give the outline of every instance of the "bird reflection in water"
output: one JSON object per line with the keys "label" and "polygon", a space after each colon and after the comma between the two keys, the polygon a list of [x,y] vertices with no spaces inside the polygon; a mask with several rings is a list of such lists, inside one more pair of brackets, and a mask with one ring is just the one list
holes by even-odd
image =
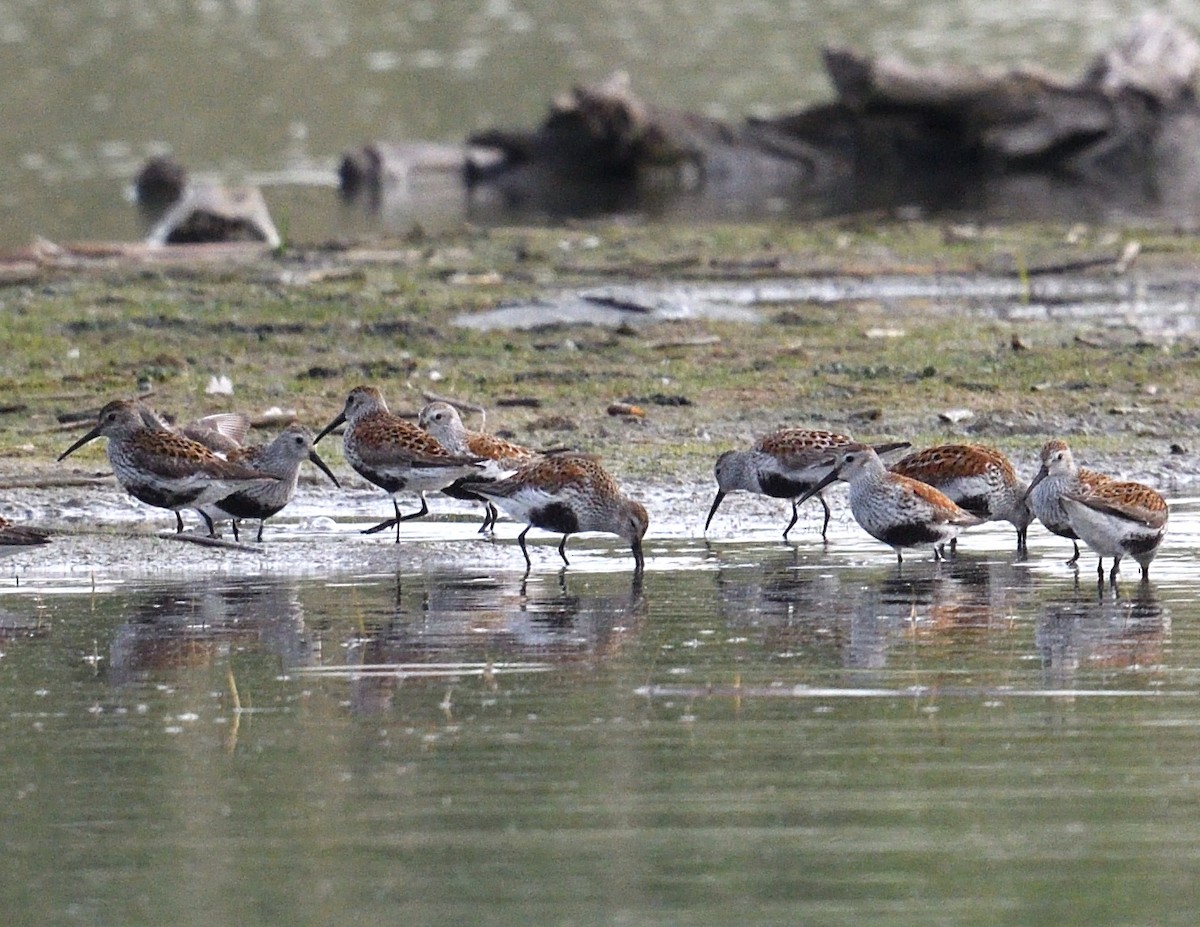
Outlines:
{"label": "bird reflection in water", "polygon": [[838,665],[847,640],[849,621],[844,606],[847,593],[837,571],[818,571],[807,568],[796,548],[767,554],[755,564],[722,565],[714,574],[718,609],[728,629],[738,636],[751,638],[784,660],[803,653],[821,664]]}
{"label": "bird reflection in water", "polygon": [[1010,558],[985,559],[962,555],[927,571],[893,567],[884,572],[876,568],[851,576],[843,571],[815,569],[792,552],[749,566],[723,567],[716,572],[719,608],[730,628],[757,638],[771,652],[786,659],[800,656],[817,665],[871,671],[887,668],[891,650],[916,639],[924,646],[952,651],[978,648],[979,636],[1006,632],[1019,600],[1027,594],[1032,582],[1030,571],[1014,566]]}
{"label": "bird reflection in water", "polygon": [[[347,649],[346,664],[371,669],[352,678],[351,705],[356,712],[371,713],[390,709],[400,685],[447,693],[441,704],[445,712],[453,710],[449,689],[468,672],[456,674],[455,667],[510,663],[583,664],[611,657],[643,625],[647,606],[641,573],[567,576],[561,570],[557,575],[520,578],[482,574],[428,574],[415,582],[407,577],[388,623],[359,636]],[[486,685],[499,689],[500,676],[485,670],[482,674]]]}
{"label": "bird reflection in water", "polygon": [[1170,613],[1161,605],[1152,583],[1133,583],[1095,587],[1090,584],[1076,585],[1070,591],[1047,603],[1036,624],[1036,643],[1041,657],[1044,681],[1047,688],[1064,689],[1078,687],[1080,673],[1156,666],[1162,662],[1164,646],[1170,631]]}
{"label": "bird reflection in water", "polygon": [[0,646],[19,640],[48,638],[51,626],[40,614],[42,606],[23,602],[20,610],[16,611],[0,607]]}
{"label": "bird reflection in water", "polygon": [[109,651],[109,680],[115,685],[124,685],[169,672],[209,666],[227,657],[234,648],[257,649],[278,655],[284,670],[309,665],[319,659],[319,645],[307,628],[296,585],[284,582],[233,582],[203,586],[188,584],[160,586],[132,596],[128,618],[116,629]]}

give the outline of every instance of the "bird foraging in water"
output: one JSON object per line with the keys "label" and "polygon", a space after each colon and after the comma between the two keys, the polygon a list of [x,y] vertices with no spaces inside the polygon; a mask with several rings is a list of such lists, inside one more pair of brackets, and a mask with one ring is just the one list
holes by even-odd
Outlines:
{"label": "bird foraging in water", "polygon": [[895,549],[898,562],[903,562],[902,549],[906,547],[932,546],[935,560],[941,558],[940,547],[956,537],[962,529],[980,524],[984,520],[961,508],[944,494],[925,483],[888,471],[873,448],[867,445],[855,444],[841,450],[829,462],[829,473],[797,500],[802,502],[836,480],[845,480],[849,485],[850,506],[854,518],[867,533]]}
{"label": "bird foraging in water", "polygon": [[1060,439],[1052,439],[1045,444],[1040,453],[1040,468],[1027,489],[1026,495],[1033,513],[1050,532],[1072,540],[1075,553],[1066,563],[1071,566],[1078,561],[1080,554],[1078,543],[1079,537],[1061,501],[1066,494],[1086,495],[1094,492],[1111,479],[1098,472],[1078,466],[1067,443]]}
{"label": "bird foraging in water", "polygon": [[[728,493],[740,490],[776,498],[786,498],[792,502],[792,516],[782,535],[785,540],[797,521],[799,502],[816,494],[825,511],[821,532],[824,539],[832,513],[821,491],[809,492],[829,474],[831,454],[856,443],[849,436],[833,432],[795,428],[785,428],[759,438],[748,451],[729,450],[719,456],[713,470],[719,488],[703,528],[706,532],[722,501]],[[906,441],[875,446],[878,454],[910,446]]]}
{"label": "bird foraging in water", "polygon": [[[420,427],[391,413],[380,391],[372,386],[359,386],[350,391],[343,410],[314,439],[314,444],[343,422],[347,425],[343,437],[344,455],[354,470],[366,479],[392,496],[396,516],[362,532],[371,534],[396,526],[396,543],[400,540],[399,523],[424,516],[429,511],[424,492],[441,490],[455,481],[477,471],[483,459],[476,455],[454,454]],[[396,495],[405,490],[416,492],[422,505],[417,512],[401,515]]]}
{"label": "bird foraging in water", "polygon": [[341,487],[335,476],[315,450],[311,433],[301,424],[291,424],[268,445],[255,445],[238,448],[229,454],[228,460],[277,477],[276,482],[249,486],[225,497],[205,509],[210,517],[230,517],[235,541],[239,540],[237,520],[245,518],[259,519],[259,525],[256,541],[261,542],[265,520],[281,511],[293,498],[297,489],[300,466],[306,460],[318,467],[336,487]]}
{"label": "bird foraging in water", "polygon": [[[969,444],[947,444],[929,448],[907,455],[888,467],[890,471],[933,486],[965,510],[986,521],[1009,521],[1016,529],[1018,554],[1026,551],[1027,528],[1034,517],[1027,496],[1028,485],[1020,480],[1008,458],[997,449],[985,445]],[[957,539],[951,541],[952,550]]]}
{"label": "bird foraging in water", "polygon": [[642,542],[650,521],[643,504],[627,498],[615,481],[595,458],[582,454],[562,453],[532,461],[520,467],[509,477],[493,482],[464,482],[466,488],[493,502],[513,518],[528,525],[517,538],[528,568],[532,565],[524,540],[531,527],[563,534],[558,551],[565,565],[569,565],[565,550],[567,538],[573,533],[593,531],[616,534],[630,542],[636,570],[640,572],[644,566]]}
{"label": "bird foraging in water", "polygon": [[196,508],[206,523],[210,537],[216,537],[212,519],[202,510],[204,506],[257,483],[276,483],[279,477],[222,458],[204,445],[176,433],[146,425],[139,401],[118,399],[100,409],[97,425],[73,444],[58,457],[59,462],[95,438],[108,438],[107,456],[118,482],[134,497],[152,506],[174,510],[177,521],[177,534],[183,530],[181,509]]}
{"label": "bird foraging in water", "polygon": [[1098,556],[1098,573],[1102,581],[1104,576],[1104,556],[1113,558],[1109,580],[1115,583],[1122,557],[1128,555],[1140,563],[1142,580],[1148,580],[1150,563],[1155,557],[1165,535],[1168,518],[1168,507],[1162,496],[1154,490],[1138,482],[1108,480],[1085,492],[1065,492],[1061,498],[1061,504],[1074,531]]}

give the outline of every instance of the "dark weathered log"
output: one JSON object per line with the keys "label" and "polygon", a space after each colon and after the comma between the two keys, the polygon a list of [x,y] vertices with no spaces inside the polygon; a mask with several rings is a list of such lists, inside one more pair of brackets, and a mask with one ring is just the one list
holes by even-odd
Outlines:
{"label": "dark weathered log", "polygon": [[[1070,81],[1031,67],[1007,70],[944,66],[918,67],[893,57],[868,58],[843,49],[826,50],[825,63],[837,94],[835,101],[776,118],[730,123],[642,101],[633,93],[627,76],[619,73],[597,84],[577,86],[554,100],[545,122],[530,130],[494,129],[474,135],[447,163],[460,163],[474,210],[523,208],[562,214],[689,205],[698,209],[747,211],[769,203],[803,215],[916,205],[928,209],[973,210],[1032,217],[1162,213],[1189,218],[1200,208],[1200,109],[1194,91],[1200,44],[1169,17],[1153,12],[1141,18],[1124,41],[1098,57],[1081,79]],[[379,187],[390,174],[410,170],[384,146],[349,154],[342,164],[343,192]]]}
{"label": "dark weathered log", "polygon": [[265,243],[272,247],[279,247],[281,240],[260,190],[255,187],[228,187],[212,185],[189,186],[181,198],[165,213],[149,234],[147,240],[151,245],[250,241]]}

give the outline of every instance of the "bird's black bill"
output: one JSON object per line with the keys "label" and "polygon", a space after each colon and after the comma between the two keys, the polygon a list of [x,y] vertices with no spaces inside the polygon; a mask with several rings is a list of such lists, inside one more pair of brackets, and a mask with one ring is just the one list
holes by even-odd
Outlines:
{"label": "bird's black bill", "polygon": [[323,472],[324,472],[335,487],[340,488],[340,484],[331,470],[317,453],[315,449],[310,451],[308,459]]}
{"label": "bird's black bill", "polygon": [[100,436],[100,429],[93,429],[87,433],[74,443],[56,459],[61,461],[81,447]]}
{"label": "bird's black bill", "polygon": [[341,412],[312,440],[314,445],[319,442],[322,438],[334,429],[345,422],[345,413]]}
{"label": "bird's black bill", "polygon": [[710,509],[703,531],[707,532],[710,524],[722,501],[725,496],[725,491],[719,490]]}

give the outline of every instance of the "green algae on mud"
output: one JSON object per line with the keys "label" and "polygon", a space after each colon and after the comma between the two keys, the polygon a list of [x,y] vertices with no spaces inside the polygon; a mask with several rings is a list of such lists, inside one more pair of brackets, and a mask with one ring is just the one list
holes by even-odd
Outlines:
{"label": "green algae on mud", "polygon": [[[540,445],[567,443],[602,453],[617,471],[641,478],[681,479],[708,475],[715,451],[787,422],[925,442],[965,436],[1029,454],[1048,434],[1066,434],[1094,452],[1130,461],[1194,445],[1200,422],[1195,296],[1148,308],[1135,298],[1139,287],[1192,286],[1200,243],[1192,234],[1157,230],[1037,226],[978,228],[858,219],[795,226],[731,225],[678,228],[610,223],[557,229],[468,229],[435,237],[416,232],[401,240],[288,250],[235,264],[102,262],[48,265],[0,286],[0,337],[7,348],[0,363],[0,469],[11,475],[44,472],[69,438],[58,418],[149,387],[156,405],[183,416],[232,407],[257,412],[277,405],[315,426],[329,419],[353,384],[376,382],[397,410],[416,410],[427,392],[474,402],[489,410],[487,425]],[[829,282],[830,298],[763,302],[754,306],[764,324],[645,317],[611,328],[546,324],[528,331],[475,331],[452,324],[461,315],[568,290],[625,283],[740,282],[750,288],[787,278]],[[1039,279],[1112,281],[1119,270],[1134,298],[1091,304],[1038,294]],[[916,297],[838,298],[847,281],[927,278],[932,284]],[[984,278],[1017,283],[1016,294],[964,305],[951,286],[939,293],[939,279]],[[645,417],[608,415],[610,403],[629,400],[643,408]],[[208,395],[204,390],[213,376],[230,377],[234,395]],[[958,408],[973,414],[955,425],[939,415]],[[1141,247],[1135,263],[1125,268],[1132,244]]]}

